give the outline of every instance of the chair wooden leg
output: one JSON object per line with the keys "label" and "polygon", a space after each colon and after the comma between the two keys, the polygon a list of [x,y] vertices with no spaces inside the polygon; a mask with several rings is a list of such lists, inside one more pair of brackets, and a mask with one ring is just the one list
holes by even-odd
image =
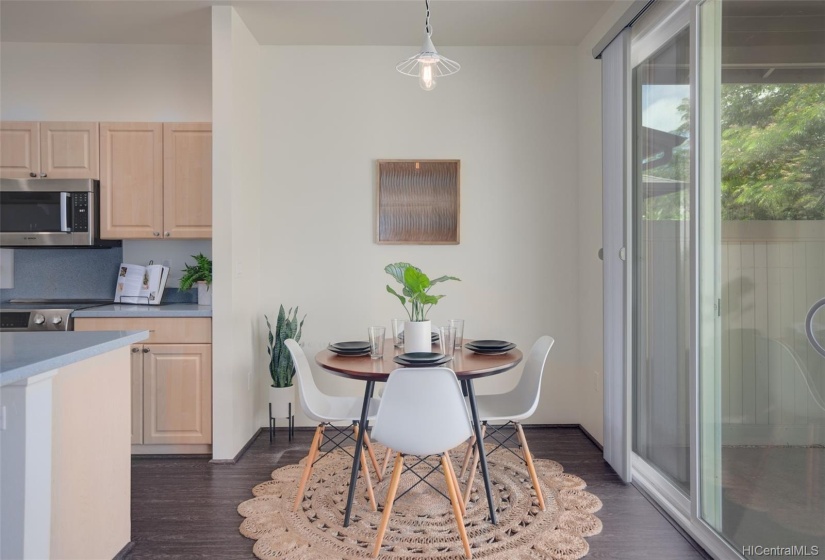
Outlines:
{"label": "chair wooden leg", "polygon": [[464,496],[465,507],[469,500],[474,479],[480,457],[479,456],[479,449],[483,450],[483,439],[486,433],[486,424],[484,424],[481,429],[482,435],[482,445],[476,445],[473,455],[472,465],[470,469]]}
{"label": "chair wooden leg", "polygon": [[380,471],[375,453],[371,441],[369,437],[368,432],[365,432],[364,437],[364,443],[368,452],[371,462],[375,471],[378,482],[381,482],[383,477],[383,471]]}
{"label": "chair wooden leg", "polygon": [[302,500],[305,487],[313,469],[313,464],[319,448],[323,432],[323,425],[321,424],[316,429],[307,458],[307,460],[299,485],[292,511],[296,512]]}
{"label": "chair wooden leg", "polygon": [[[443,453],[447,458],[447,464],[449,468],[449,473],[453,481],[453,483],[456,489],[456,493],[458,496],[462,496],[458,479],[448,452]],[[463,499],[459,500],[461,507],[462,515],[466,515],[466,506]]]}
{"label": "chair wooden leg", "polygon": [[453,472],[448,455],[445,453],[442,457],[442,466],[444,470],[446,483],[454,514],[457,526],[461,539],[463,545],[466,558],[471,559],[472,555],[463,519],[462,507],[458,492],[458,489],[454,482],[455,473]]}
{"label": "chair wooden leg", "polygon": [[[364,453],[364,449],[362,446],[362,451],[359,458],[361,465],[361,470],[367,486],[367,492],[369,501],[371,505],[372,511],[377,511],[377,503],[375,498],[368,467],[366,461],[366,457]],[[353,429],[356,439],[358,436],[359,428],[357,424],[353,424]],[[364,438],[364,443],[368,442],[368,437],[365,431]]]}
{"label": "chair wooden leg", "polygon": [[384,506],[382,518],[377,532],[375,545],[373,551],[373,557],[378,557],[391,514],[392,507],[399,483],[402,472],[404,468],[404,460],[402,454],[399,452],[396,457],[387,495],[386,502]]}
{"label": "chair wooden leg", "polygon": [[459,477],[463,478],[469,464],[470,459],[472,455],[476,438],[473,434],[469,441],[468,441]]}
{"label": "chair wooden leg", "polygon": [[518,433],[526,466],[531,477],[532,484],[538,498],[540,510],[545,512],[545,503],[533,462],[522,427],[520,423],[515,423]]}
{"label": "chair wooden leg", "polygon": [[385,472],[389,462],[389,460],[393,453],[393,451],[391,448],[387,448],[386,451],[383,461],[381,469],[381,473],[382,479],[385,474]]}

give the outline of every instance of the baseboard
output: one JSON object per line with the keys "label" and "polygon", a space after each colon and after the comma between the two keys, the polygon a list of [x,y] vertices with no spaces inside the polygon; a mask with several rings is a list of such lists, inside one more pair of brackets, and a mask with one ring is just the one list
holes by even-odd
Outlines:
{"label": "baseboard", "polygon": [[135,545],[134,541],[129,541],[113,558],[113,560],[121,560],[125,559],[130,552],[134,549]]}
{"label": "baseboard", "polygon": [[212,452],[212,448],[211,444],[133,444],[131,448],[131,453],[133,457],[152,455],[153,456],[172,455],[180,456],[191,455],[197,457],[211,457]]}
{"label": "baseboard", "polygon": [[604,451],[603,445],[583,426],[579,425],[578,427],[582,432],[600,451]]}
{"label": "baseboard", "polygon": [[209,463],[216,464],[236,464],[249,448],[261,433],[263,431],[269,428],[259,428],[252,436],[236,455],[233,459],[211,459]]}

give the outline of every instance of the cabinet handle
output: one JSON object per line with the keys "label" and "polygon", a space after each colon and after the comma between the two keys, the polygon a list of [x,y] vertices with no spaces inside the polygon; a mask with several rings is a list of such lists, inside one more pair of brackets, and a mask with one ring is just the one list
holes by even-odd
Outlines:
{"label": "cabinet handle", "polygon": [[159,237],[160,235],[160,233],[156,231],[157,232],[153,232],[153,234],[155,237]]}
{"label": "cabinet handle", "polygon": [[40,176],[41,177],[45,178],[46,176],[47,178],[47,174],[45,173],[41,173]]}
{"label": "cabinet handle", "polygon": [[143,353],[148,353],[151,351],[147,348],[144,348],[143,351]]}
{"label": "cabinet handle", "polygon": [[137,353],[139,352],[139,348],[135,347],[134,346],[131,350],[132,353]]}
{"label": "cabinet handle", "polygon": [[30,172],[30,177],[37,177],[37,174],[34,172]]}
{"label": "cabinet handle", "polygon": [[170,237],[170,232],[165,232],[165,237]]}

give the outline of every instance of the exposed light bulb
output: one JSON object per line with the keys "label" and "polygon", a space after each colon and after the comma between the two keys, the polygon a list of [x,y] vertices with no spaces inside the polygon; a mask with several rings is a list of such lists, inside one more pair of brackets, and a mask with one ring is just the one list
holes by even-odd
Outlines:
{"label": "exposed light bulb", "polygon": [[419,77],[419,84],[421,88],[427,91],[433,90],[437,84],[435,76],[435,68],[438,61],[433,61],[431,62],[420,62]]}

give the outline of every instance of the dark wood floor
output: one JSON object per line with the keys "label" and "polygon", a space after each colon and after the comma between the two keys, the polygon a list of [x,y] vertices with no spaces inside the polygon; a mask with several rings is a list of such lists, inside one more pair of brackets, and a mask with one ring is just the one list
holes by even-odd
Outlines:
{"label": "dark wood floor", "polygon": [[[236,465],[215,465],[202,458],[134,458],[132,462],[132,530],[135,546],[126,558],[181,559],[185,558],[234,559],[254,558],[252,551],[253,542],[240,535],[238,527],[242,519],[235,510],[239,503],[252,497],[250,489],[258,483],[267,480],[274,468],[298,462],[307,452],[312,435],[311,430],[296,430],[296,438],[288,445],[285,431],[278,433],[276,442],[270,444],[267,433],[263,432]],[[604,461],[598,448],[577,428],[526,428],[526,434],[535,457],[553,459],[563,464],[567,472],[580,476],[588,482],[588,490],[601,498],[605,507],[597,513],[605,527],[601,534],[587,539],[590,544],[588,559],[694,559],[707,557],[691,545],[634,486],[624,484]]]}

